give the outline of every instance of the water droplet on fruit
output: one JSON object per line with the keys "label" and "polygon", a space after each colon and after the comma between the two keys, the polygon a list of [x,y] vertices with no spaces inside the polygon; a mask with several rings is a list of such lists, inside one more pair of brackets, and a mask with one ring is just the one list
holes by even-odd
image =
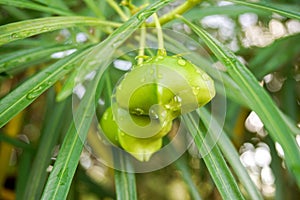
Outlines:
{"label": "water droplet on fruit", "polygon": [[201,70],[197,68],[195,71],[196,71],[196,73],[201,75],[202,73],[202,71]]}
{"label": "water droplet on fruit", "polygon": [[122,85],[120,84],[117,88],[118,90],[122,90]]}
{"label": "water droplet on fruit", "polygon": [[201,88],[198,86],[194,86],[193,88],[192,86],[192,90],[194,94],[194,95],[198,95],[200,91]]}
{"label": "water droplet on fruit", "polygon": [[179,65],[184,66],[186,65],[186,61],[182,59],[179,59],[177,62]]}
{"label": "water droplet on fruit", "polygon": [[139,108],[136,108],[133,110],[133,114],[140,115],[146,114],[145,113],[145,111],[143,109]]}
{"label": "water droplet on fruit", "polygon": [[175,97],[174,95],[174,101],[179,103],[183,102],[182,101],[181,97],[180,97],[176,95]]}
{"label": "water droplet on fruit", "polygon": [[209,81],[210,79],[210,78],[205,72],[203,75],[202,73],[202,77],[205,81]]}
{"label": "water droplet on fruit", "polygon": [[164,49],[158,49],[157,54],[159,56],[166,56],[167,54],[166,50]]}

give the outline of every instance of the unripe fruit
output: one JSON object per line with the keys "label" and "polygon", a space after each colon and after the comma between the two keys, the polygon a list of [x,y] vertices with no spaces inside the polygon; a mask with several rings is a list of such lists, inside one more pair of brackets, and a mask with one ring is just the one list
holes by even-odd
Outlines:
{"label": "unripe fruit", "polygon": [[[155,135],[151,137],[147,138],[142,138],[134,137],[120,130],[113,116],[112,107],[108,107],[100,120],[100,124],[103,131],[106,136],[110,142],[117,146],[121,146],[125,150],[136,158],[141,161],[148,161],[153,153],[154,153],[160,149],[162,145],[162,137],[166,135],[170,131],[172,127],[172,121],[168,121],[164,127]],[[148,124],[150,120],[148,116],[137,116],[131,115],[134,121],[140,126],[144,126]],[[124,120],[129,120],[128,118]]]}
{"label": "unripe fruit", "polygon": [[133,70],[127,73],[119,85],[115,93],[116,95],[116,101],[119,107],[129,110],[131,114],[140,115],[149,115],[151,111],[151,106],[158,104],[162,106],[168,113],[169,120],[172,120],[182,114],[188,113],[209,102],[214,97],[215,93],[213,80],[203,71],[188,61],[176,56],[156,56],[133,68]]}
{"label": "unripe fruit", "polygon": [[215,90],[213,80],[203,71],[188,61],[176,56],[164,56],[158,55],[147,60],[143,63],[134,67],[131,71],[126,74],[115,91],[112,106],[106,110],[100,122],[102,129],[110,141],[114,144],[120,146],[140,161],[148,161],[153,153],[159,150],[162,145],[162,138],[172,129],[172,120],[183,114],[190,112],[208,103],[215,95]]}

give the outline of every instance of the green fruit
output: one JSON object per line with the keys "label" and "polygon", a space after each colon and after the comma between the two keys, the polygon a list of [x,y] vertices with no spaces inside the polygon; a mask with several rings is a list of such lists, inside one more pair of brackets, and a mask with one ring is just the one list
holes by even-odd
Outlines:
{"label": "green fruit", "polygon": [[118,130],[119,132],[118,126],[114,120],[114,119],[111,107],[110,107],[106,109],[100,120],[100,125],[105,135],[109,141],[113,143],[113,144],[118,146],[119,144],[118,137]]}
{"label": "green fruit", "polygon": [[124,78],[120,83],[115,93],[117,105],[121,108],[129,110],[130,113],[137,115],[150,115],[152,106],[157,104],[164,108],[167,113],[166,119],[161,119],[162,121],[167,120],[171,120],[182,114],[190,112],[208,103],[215,96],[215,90],[213,80],[203,71],[188,61],[182,58],[174,56],[156,56],[135,67],[131,71],[126,74]]}
{"label": "green fruit", "polygon": [[100,121],[101,126],[105,134],[112,143],[121,147],[140,161],[148,161],[153,153],[159,150],[162,145],[162,138],[172,129],[172,120],[182,114],[188,113],[209,102],[215,96],[215,90],[213,80],[204,72],[196,66],[180,57],[172,56],[163,56],[159,55],[149,59],[143,63],[135,67],[129,72],[125,76],[116,89],[112,106],[106,110]]}
{"label": "green fruit", "polygon": [[[148,161],[153,153],[154,153],[160,149],[162,145],[162,137],[166,135],[170,131],[172,127],[172,121],[168,121],[160,130],[158,133],[151,137],[145,137],[145,138],[140,135],[142,137],[135,137],[130,134],[126,133],[119,129],[113,115],[112,108],[108,107],[100,120],[100,124],[102,129],[104,133],[111,142],[115,145],[120,146],[129,153],[137,159],[141,161]],[[145,126],[149,124],[150,120],[148,116],[139,116],[131,115],[132,120],[140,126]],[[129,120],[128,118],[124,120]]]}
{"label": "green fruit", "polygon": [[125,150],[133,156],[140,161],[149,161],[150,157],[162,147],[162,138],[154,139],[142,139],[133,137],[123,133],[119,134],[119,140],[120,144],[123,148]]}

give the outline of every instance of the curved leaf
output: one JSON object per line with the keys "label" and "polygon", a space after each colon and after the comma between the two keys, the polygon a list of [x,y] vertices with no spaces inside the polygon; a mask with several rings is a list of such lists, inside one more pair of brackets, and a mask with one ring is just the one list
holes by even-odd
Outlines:
{"label": "curved leaf", "polygon": [[62,15],[73,15],[73,13],[57,8],[50,7],[41,5],[33,2],[22,0],[0,0],[0,4],[6,5],[9,6],[13,6],[22,8],[26,8],[35,10],[43,12],[55,14]]}
{"label": "curved leaf", "polygon": [[[53,169],[49,177],[45,188],[42,197],[43,200],[56,199],[66,199],[80,156],[90,125],[92,121],[92,117],[95,111],[94,104],[95,99],[99,98],[100,94],[99,90],[103,89],[103,85],[98,85],[104,70],[100,68],[100,70],[96,75],[94,79],[80,103],[74,117],[74,121],[70,127],[62,145]],[[112,33],[107,39],[94,48],[94,50],[88,57],[89,62],[91,61],[98,60],[94,65],[99,66],[98,64],[105,64],[113,54],[115,49],[119,47],[130,35],[133,32],[149,17],[160,8],[172,1],[173,0],[166,0],[157,2],[145,8],[132,17],[119,28]],[[98,55],[104,56],[108,59],[101,59],[99,62]]]}
{"label": "curved leaf", "polygon": [[300,20],[300,13],[299,13],[292,11],[285,10],[276,6],[272,5],[274,4],[263,3],[265,2],[254,3],[245,1],[235,0],[228,0],[228,1],[239,4],[254,8],[259,9],[264,11],[268,11],[273,12],[286,17],[291,18],[297,19]]}
{"label": "curved leaf", "polygon": [[67,17],[48,17],[28,20],[12,23],[6,25],[0,26],[0,45],[2,45],[10,42],[28,37],[39,34],[56,30],[79,25],[86,26],[98,26],[100,25],[118,27],[121,25],[119,23],[106,21],[91,17],[79,16],[69,16]]}
{"label": "curved leaf", "polygon": [[[244,198],[238,187],[237,183],[227,165],[217,145],[215,145],[208,154],[203,157],[203,159],[209,171],[211,176],[221,195],[223,199],[232,199],[239,200]],[[188,130],[194,138],[195,143],[200,152],[203,148],[209,151],[210,147],[205,143],[203,142],[205,137],[205,132],[206,132],[205,128],[200,125],[195,119],[192,112],[188,114],[183,116],[183,120]]]}
{"label": "curved leaf", "polygon": [[187,20],[182,17],[181,18],[187,25],[191,27],[194,31],[206,44],[217,57],[226,67],[228,73],[244,92],[248,100],[248,104],[251,109],[255,111],[263,122],[270,134],[273,140],[279,142],[283,148],[285,155],[287,165],[290,170],[295,176],[297,182],[300,187],[300,149],[296,142],[296,141],[289,126],[285,123],[285,119],[283,118],[281,113],[263,87],[260,86],[257,80],[254,76],[238,59],[231,51],[215,39],[204,30],[196,26]]}
{"label": "curved leaf", "polygon": [[21,111],[30,104],[37,98],[45,91],[49,88],[58,80],[62,77],[68,72],[77,66],[78,60],[82,59],[86,53],[90,51],[90,49],[83,51],[79,51],[57,62],[41,71],[33,76],[7,95],[0,99],[0,127],[6,124],[10,119]]}

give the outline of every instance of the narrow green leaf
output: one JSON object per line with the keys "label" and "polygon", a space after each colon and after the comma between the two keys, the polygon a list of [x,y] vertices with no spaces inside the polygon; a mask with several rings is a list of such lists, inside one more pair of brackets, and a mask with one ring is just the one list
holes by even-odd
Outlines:
{"label": "narrow green leaf", "polygon": [[205,137],[205,132],[206,132],[205,128],[200,125],[195,119],[197,119],[190,113],[183,116],[183,120],[186,125],[188,130],[194,138],[195,143],[201,154],[201,149],[203,149],[209,153],[203,157],[203,159],[209,171],[211,176],[221,195],[223,199],[233,199],[237,200],[244,199],[243,195],[241,193],[235,180],[224,159],[217,145],[216,145],[210,150],[209,144],[203,142]]}
{"label": "narrow green leaf", "polygon": [[31,151],[32,154],[35,150],[31,145],[19,140],[20,139],[13,138],[9,136],[8,135],[1,132],[0,133],[0,141],[3,142],[10,144],[15,147],[23,149],[27,151]]}
{"label": "narrow green leaf", "polygon": [[[223,130],[218,141],[218,145],[226,159],[229,163],[234,172],[237,176],[239,180],[243,185],[246,191],[248,192],[250,199],[255,200],[263,200],[263,198],[261,194],[258,190],[257,188],[252,181],[247,171],[242,164],[240,160],[239,155],[227,135]],[[220,125],[212,115],[204,108],[202,108],[197,112],[198,114],[201,118],[207,127],[211,120],[212,122],[213,120],[212,124],[214,124],[214,128],[216,130],[221,130],[221,129]],[[213,134],[215,138],[218,134],[213,131],[210,133]]]}
{"label": "narrow green leaf", "polygon": [[0,73],[2,72],[6,72],[12,70],[14,70],[19,67],[25,64],[25,63],[35,61],[43,58],[47,56],[50,58],[50,55],[56,52],[62,51],[74,48],[77,46],[73,45],[66,45],[58,46],[54,45],[56,46],[46,46],[34,48],[33,49],[19,50],[19,51],[3,55],[0,59]]}
{"label": "narrow green leaf", "polygon": [[[135,177],[134,173],[132,173],[124,171],[114,170],[115,184],[117,200],[137,200],[136,184]],[[128,171],[132,171],[132,167],[130,163],[121,155],[120,155],[116,152],[114,152],[114,161],[118,166],[122,166],[122,169],[124,169]]]}
{"label": "narrow green leaf", "polygon": [[243,91],[249,101],[248,102],[249,107],[256,112],[265,125],[274,141],[276,141],[280,143],[285,153],[286,162],[288,167],[293,174],[299,186],[300,186],[300,150],[289,126],[285,123],[285,119],[282,117],[281,113],[263,87],[260,86],[258,82],[254,76],[237,58],[234,54],[223,45],[211,36],[205,31],[196,26],[187,20],[183,18],[181,18],[184,22],[192,28],[195,32],[207,45],[217,57],[227,68],[227,72]]}
{"label": "narrow green leaf", "polygon": [[16,187],[16,199],[22,199],[23,196],[25,192],[26,182],[29,176],[28,171],[30,170],[31,164],[31,160],[33,156],[32,152],[25,150],[23,150],[22,153],[18,162],[18,177]]}
{"label": "narrow green leaf", "polygon": [[62,125],[65,121],[66,116],[63,113],[67,111],[71,111],[69,108],[71,104],[70,99],[59,103],[55,103],[54,91],[51,91],[48,99],[52,102],[49,102],[47,108],[49,108],[46,113],[45,124],[42,132],[41,137],[35,158],[32,165],[27,182],[25,192],[23,199],[31,200],[40,199],[43,190],[47,175],[47,171],[46,170],[50,163],[54,147],[58,139],[61,132],[60,130]]}
{"label": "narrow green leaf", "polygon": [[[52,171],[49,177],[41,199],[46,200],[53,199],[66,199],[74,174],[78,164],[79,159],[84,143],[83,139],[85,138],[89,128],[92,118],[94,111],[93,103],[98,96],[94,96],[97,88],[97,84],[91,84],[91,85],[86,92],[86,94],[82,100],[81,104],[79,106],[78,111],[75,115],[75,122],[72,123],[66,135],[60,150],[56,161]],[[95,80],[99,79],[97,76]],[[79,124],[75,124],[76,121]]]}
{"label": "narrow green leaf", "polygon": [[273,12],[286,17],[291,18],[297,19],[300,20],[300,13],[286,10],[283,9],[268,3],[263,2],[255,3],[245,1],[235,0],[228,0],[228,1],[239,4],[254,8],[259,9],[264,11],[268,11]]}
{"label": "narrow green leaf", "polygon": [[97,26],[101,25],[104,26],[108,26],[119,27],[120,25],[119,23],[106,21],[91,17],[79,16],[69,16],[65,17],[48,17],[28,20],[12,23],[6,25],[0,26],[0,45],[1,45],[17,40],[43,33],[60,29],[76,26]]}
{"label": "narrow green leaf", "polygon": [[[94,103],[99,97],[103,88],[100,81],[102,75],[104,70],[100,68],[94,79],[80,103],[74,117],[74,122],[70,127],[67,133],[52,171],[49,177],[41,199],[55,199],[65,199],[70,188],[71,182],[75,172],[87,133],[93,118],[92,117],[95,111]],[[114,52],[142,23],[156,11],[171,1],[172,0],[166,0],[164,1],[156,2],[143,9],[131,18],[115,31],[104,41],[97,46],[89,55],[87,62],[94,61],[98,59],[94,66],[101,66],[107,62]],[[99,61],[98,55],[105,56],[107,59]],[[98,86],[99,81],[100,85]]]}
{"label": "narrow green leaf", "polygon": [[31,103],[58,80],[71,70],[77,66],[78,60],[82,59],[86,53],[90,51],[90,49],[83,51],[79,51],[57,62],[45,69],[34,75],[29,79],[19,86],[14,90],[0,100],[0,128],[4,125],[14,116],[21,111]]}
{"label": "narrow green leaf", "polygon": [[68,11],[57,8],[45,6],[32,2],[24,0],[0,0],[0,4],[1,4],[9,6],[13,6],[23,8],[31,9],[43,12],[54,14],[69,16],[67,15],[73,15],[73,13]]}

